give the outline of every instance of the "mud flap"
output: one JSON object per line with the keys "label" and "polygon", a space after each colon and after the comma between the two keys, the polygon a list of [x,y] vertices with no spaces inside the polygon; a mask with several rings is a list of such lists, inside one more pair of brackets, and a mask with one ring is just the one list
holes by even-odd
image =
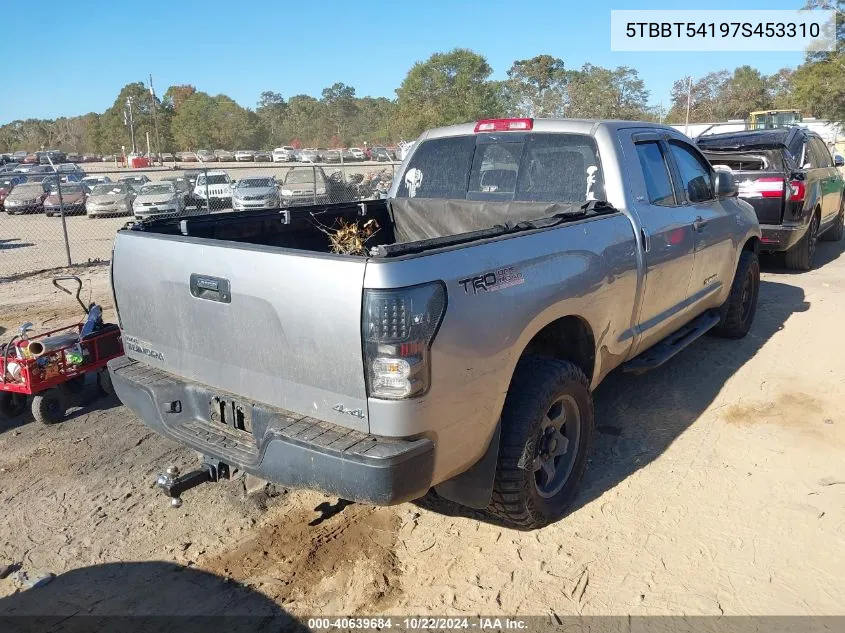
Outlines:
{"label": "mud flap", "polygon": [[435,486],[435,490],[439,496],[459,504],[475,509],[485,509],[491,501],[499,449],[501,426],[501,421],[496,427],[487,449],[479,461],[466,471],[449,480]]}

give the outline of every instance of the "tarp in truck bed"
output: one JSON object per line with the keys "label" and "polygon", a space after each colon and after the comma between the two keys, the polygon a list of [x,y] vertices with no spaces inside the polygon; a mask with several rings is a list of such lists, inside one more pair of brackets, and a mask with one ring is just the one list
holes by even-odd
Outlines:
{"label": "tarp in truck bed", "polygon": [[431,198],[396,198],[391,200],[391,204],[396,242],[401,243],[416,242],[480,231],[498,226],[512,226],[522,222],[531,221],[563,215],[571,215],[574,220],[596,212],[582,210],[583,204],[509,201],[489,201]]}

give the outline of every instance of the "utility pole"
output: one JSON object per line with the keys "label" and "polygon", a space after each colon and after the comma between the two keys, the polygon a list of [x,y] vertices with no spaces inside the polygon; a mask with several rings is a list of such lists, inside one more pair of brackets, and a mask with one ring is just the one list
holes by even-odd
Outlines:
{"label": "utility pole", "polygon": [[157,113],[155,92],[154,91],[152,75],[150,74],[149,78],[150,80],[150,90],[152,110],[153,114],[156,143],[156,152],[160,164],[163,164],[161,156],[161,149],[159,131],[157,123]]}
{"label": "utility pole", "polygon": [[685,135],[690,135],[688,130],[689,126],[689,121],[691,101],[691,76],[688,76],[688,90],[687,99],[686,116],[685,131]]}
{"label": "utility pole", "polygon": [[132,154],[137,153],[137,150],[135,138],[134,122],[132,104],[132,98],[127,96],[128,118],[128,124],[130,128],[132,148]]}

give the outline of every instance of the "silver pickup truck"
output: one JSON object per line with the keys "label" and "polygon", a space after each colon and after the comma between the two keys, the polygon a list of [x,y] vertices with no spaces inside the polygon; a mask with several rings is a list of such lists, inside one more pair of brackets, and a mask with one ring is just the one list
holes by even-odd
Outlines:
{"label": "silver pickup truck", "polygon": [[[492,513],[515,526],[532,529],[563,517],[582,477],[595,426],[591,392],[614,367],[638,373],[660,365],[708,331],[734,339],[746,335],[754,317],[759,285],[759,228],[752,206],[740,200],[730,175],[714,170],[688,138],[666,126],[618,121],[495,119],[431,130],[422,135],[404,161],[386,200],[144,221],[117,232],[112,263],[113,287],[127,357],[109,363],[116,394],[154,429],[202,454],[201,470],[185,476],[172,471],[158,482],[174,499],[192,485],[239,471],[291,487],[309,487],[350,500],[388,505],[418,498],[434,488],[439,496]],[[326,227],[372,226],[364,254],[335,254]]]}

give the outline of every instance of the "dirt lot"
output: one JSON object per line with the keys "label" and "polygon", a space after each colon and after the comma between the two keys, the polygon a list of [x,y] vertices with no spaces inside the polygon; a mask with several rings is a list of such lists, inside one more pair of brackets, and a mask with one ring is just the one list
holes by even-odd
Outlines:
{"label": "dirt lot", "polygon": [[[20,563],[31,578],[47,572],[61,574],[52,584],[0,600],[0,608],[42,595],[68,612],[224,612],[240,604],[231,592],[246,585],[260,602],[299,616],[334,614],[509,614],[557,616],[572,614],[696,615],[745,614],[845,614],[845,414],[845,349],[839,329],[845,309],[845,262],[841,245],[821,244],[817,271],[791,275],[766,262],[756,323],[743,341],[703,340],[658,371],[639,377],[613,375],[596,391],[598,435],[585,486],[570,517],[538,532],[520,533],[475,518],[444,503],[430,502],[383,508],[339,504],[316,493],[296,491],[246,500],[240,481],[202,487],[186,494],[184,507],[172,510],[151,483],[169,464],[191,467],[193,454],[151,433],[117,401],[99,401],[52,428],[22,418],[0,426],[0,563]],[[50,326],[73,317],[73,304],[53,292],[45,277],[0,284],[0,325],[11,331],[24,319]],[[95,297],[109,304],[106,269],[86,270]],[[218,588],[202,593],[200,580],[172,585],[173,570],[186,566]],[[0,580],[0,596],[15,592],[14,579]]]}
{"label": "dirt lot", "polygon": [[[61,217],[46,217],[42,212],[12,216],[0,213],[0,280],[17,275],[66,265],[67,257]],[[125,225],[130,216],[89,218],[83,214],[65,217],[71,260],[74,264],[109,260],[115,232]],[[237,180],[253,176],[272,176],[284,183],[285,176],[291,169],[306,170],[313,166],[297,163],[222,163],[209,165],[209,169],[224,170]],[[113,163],[87,163],[82,166],[89,175],[105,175],[116,181],[125,175],[145,175],[153,181],[190,169],[198,169],[203,166],[196,163],[180,163],[180,170],[162,168],[130,170],[126,169],[116,170]],[[395,164],[368,162],[341,165],[333,164],[320,166],[327,175],[340,170],[347,179],[356,174],[364,174],[385,170],[389,173],[394,169]],[[215,210],[219,212],[230,212],[229,208]],[[201,212],[191,207],[190,213]]]}

